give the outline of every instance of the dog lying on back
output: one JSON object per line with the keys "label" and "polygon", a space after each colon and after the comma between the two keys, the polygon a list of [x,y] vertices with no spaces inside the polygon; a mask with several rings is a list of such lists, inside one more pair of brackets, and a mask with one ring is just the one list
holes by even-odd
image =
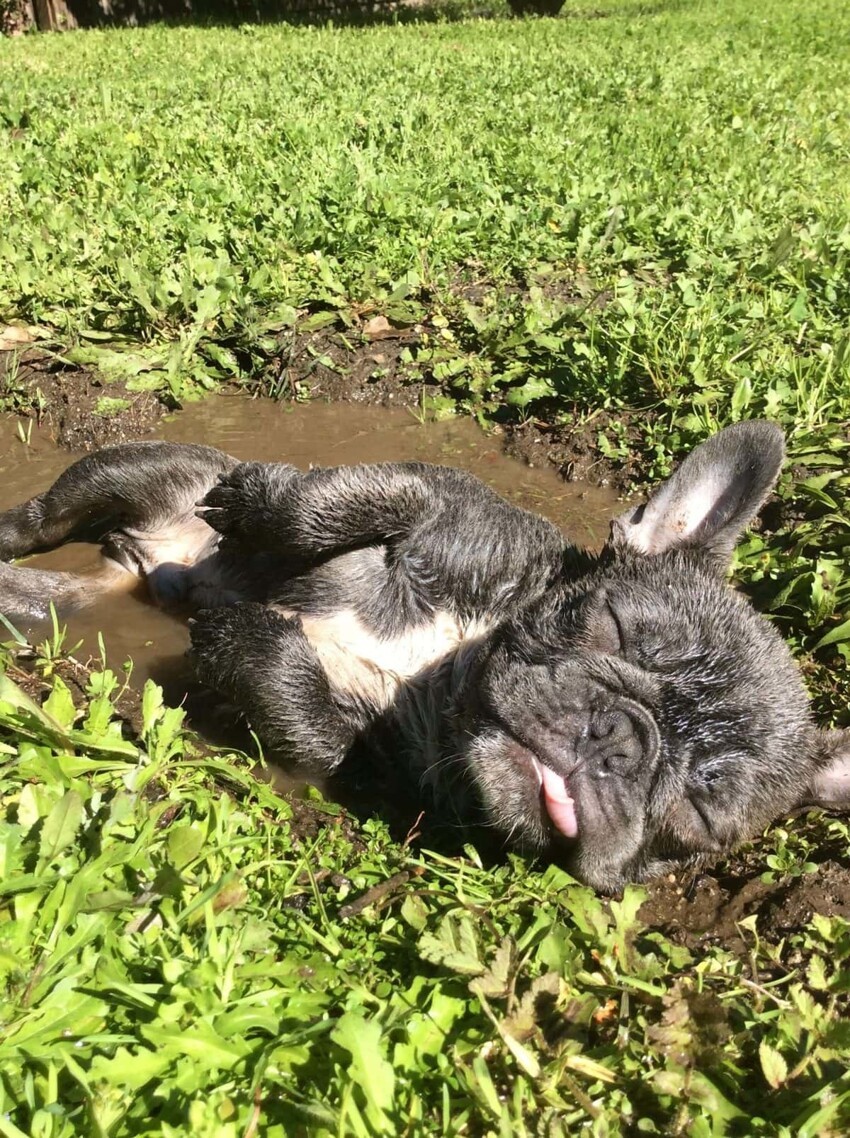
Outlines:
{"label": "dog lying on back", "polygon": [[[730,426],[695,450],[645,504],[618,518],[598,556],[576,548],[546,520],[509,505],[470,475],[450,468],[414,463],[299,470],[286,464],[241,463],[208,447],[146,442],[110,448],[77,461],[44,494],[0,515],[0,611],[19,623],[96,601],[100,592],[142,576],[155,603],[190,608],[192,652],[199,679],[237,704],[264,744],[295,771],[314,776],[333,773],[353,750],[380,752],[432,788],[437,804],[495,828],[522,849],[558,856],[578,878],[605,891],[729,849],[779,816],[805,805],[850,806],[850,748],[843,733],[816,730],[796,665],[775,630],[726,584],[725,573],[735,541],[771,492],[783,463],[783,435],[766,421]],[[105,572],[95,580],[9,565],[14,558],[79,539],[103,543]]]}

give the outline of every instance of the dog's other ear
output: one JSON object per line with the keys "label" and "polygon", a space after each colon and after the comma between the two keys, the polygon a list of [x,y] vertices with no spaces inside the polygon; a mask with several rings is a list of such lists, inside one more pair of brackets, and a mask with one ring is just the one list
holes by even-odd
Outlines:
{"label": "dog's other ear", "polygon": [[816,732],[816,768],[798,803],[801,808],[818,806],[831,811],[850,811],[850,729]]}
{"label": "dog's other ear", "polygon": [[623,514],[612,523],[610,543],[616,547],[626,545],[639,552],[652,555],[679,548],[699,548],[725,566],[742,531],[755,516],[775,485],[784,459],[784,441],[782,432],[777,426],[766,421],[754,420],[733,425],[718,433],[696,448],[669,479],[657,488],[646,503]]}

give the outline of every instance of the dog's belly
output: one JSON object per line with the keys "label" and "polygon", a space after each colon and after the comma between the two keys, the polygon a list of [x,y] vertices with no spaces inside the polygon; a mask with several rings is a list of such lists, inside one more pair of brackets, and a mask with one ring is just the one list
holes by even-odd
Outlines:
{"label": "dog's belly", "polygon": [[391,707],[402,688],[418,682],[426,683],[435,669],[479,643],[487,631],[487,624],[481,621],[463,622],[449,612],[439,610],[426,622],[410,627],[398,635],[383,638],[368,628],[351,608],[324,615],[300,614],[290,609],[280,609],[284,615],[300,619],[304,634],[314,649],[332,686],[338,691],[362,700],[381,710]]}

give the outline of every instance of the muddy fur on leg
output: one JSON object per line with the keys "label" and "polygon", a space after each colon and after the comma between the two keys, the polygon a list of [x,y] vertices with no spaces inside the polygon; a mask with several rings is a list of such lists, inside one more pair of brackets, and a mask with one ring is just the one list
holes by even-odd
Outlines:
{"label": "muddy fur on leg", "polygon": [[[62,614],[90,605],[105,593],[132,587],[132,579],[146,578],[155,599],[165,604],[186,602],[195,578],[202,581],[210,577],[208,561],[216,555],[220,540],[196,515],[197,503],[223,473],[233,468],[237,461],[212,448],[151,441],[114,446],[84,457],[67,469],[47,491],[0,515],[0,593],[4,613],[11,619],[42,619],[48,614],[51,601]],[[105,558],[102,570],[92,576],[1,565],[68,542],[101,542]]]}
{"label": "muddy fur on leg", "polygon": [[261,604],[244,603],[200,613],[190,622],[191,652],[198,678],[234,702],[261,740],[293,769],[316,775],[332,773],[344,759],[357,734],[369,722],[369,711],[333,689],[312,646],[304,635],[299,619],[289,619]]}

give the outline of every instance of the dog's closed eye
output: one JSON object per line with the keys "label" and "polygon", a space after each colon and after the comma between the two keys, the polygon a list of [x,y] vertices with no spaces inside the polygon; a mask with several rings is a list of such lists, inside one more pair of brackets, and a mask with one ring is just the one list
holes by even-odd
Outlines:
{"label": "dog's closed eye", "polygon": [[586,606],[584,642],[588,650],[608,655],[621,655],[625,646],[625,638],[621,620],[606,594],[602,592],[594,596]]}

